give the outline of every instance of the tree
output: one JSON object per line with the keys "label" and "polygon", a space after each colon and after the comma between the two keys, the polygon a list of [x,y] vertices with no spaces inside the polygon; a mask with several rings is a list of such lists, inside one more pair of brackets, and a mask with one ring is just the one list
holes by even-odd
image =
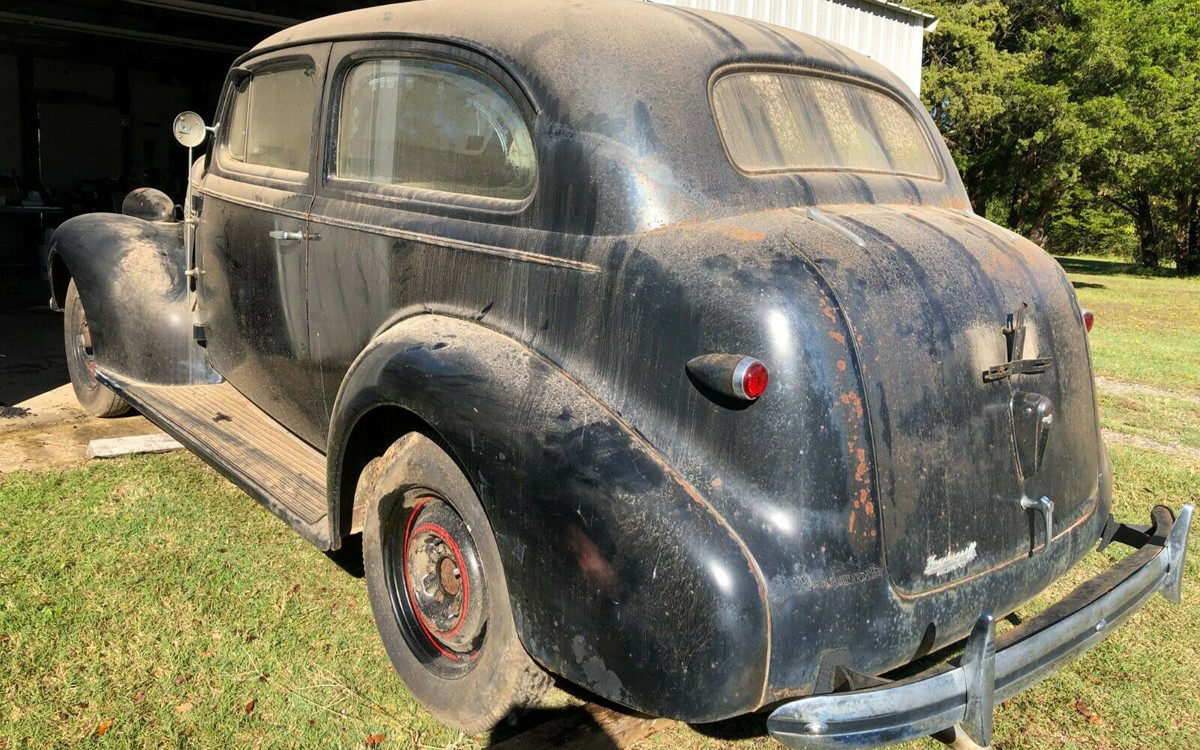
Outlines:
{"label": "tree", "polygon": [[939,28],[927,41],[924,99],[954,155],[978,210],[1054,250],[1126,251],[1132,236],[1137,260],[1150,268],[1169,258],[1181,273],[1200,273],[1200,45],[1200,0],[928,0],[919,6],[940,16]]}

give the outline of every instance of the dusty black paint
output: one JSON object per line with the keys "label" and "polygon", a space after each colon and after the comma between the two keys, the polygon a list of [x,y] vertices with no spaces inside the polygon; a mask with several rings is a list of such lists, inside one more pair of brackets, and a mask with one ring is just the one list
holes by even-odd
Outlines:
{"label": "dusty black paint", "polygon": [[[342,474],[370,453],[353,438],[377,409],[397,409],[430,430],[474,482],[496,532],[524,645],[546,667],[610,699],[648,712],[692,720],[720,719],[830,685],[837,666],[874,675],[966,634],[981,611],[1009,612],[1067,570],[1095,541],[1111,501],[1110,471],[1100,443],[1086,340],[1071,287],[1044,252],[973,215],[947,151],[922,113],[944,180],[827,172],[748,176],[730,165],[713,121],[707,90],[713,72],[740,62],[792,64],[866,81],[921,109],[891,74],[866,59],[799,33],[636,1],[469,3],[445,0],[361,11],[282,31],[238,62],[251,71],[280,57],[305,55],[325,79],[309,178],[240,172],[223,159],[219,137],[192,192],[205,200],[197,228],[199,313],[213,366],[245,395],[328,456],[329,539],[349,534],[354,478]],[[366,191],[326,175],[342,74],[354,60],[381,53],[432,56],[476,67],[497,79],[526,111],[538,158],[538,184],[530,200],[518,203]],[[116,376],[171,383],[194,378],[194,360],[179,227],[94,215],[64,225],[55,243],[93,318],[99,365]],[[695,388],[685,363],[711,351],[751,355],[768,364],[772,386],[758,402],[735,410]],[[1014,451],[1009,399],[1014,388],[1051,397],[1058,411],[1040,474],[1021,480]],[[1055,357],[1052,372],[984,384],[980,371],[1004,360],[1004,317],[1022,302],[1031,305],[1029,354]],[[1021,492],[1051,494],[1062,509],[1050,551],[1034,553]],[[268,229],[316,232],[322,239],[287,248],[265,240]],[[942,575],[926,568],[973,543],[975,555]],[[147,368],[177,349],[189,367]],[[833,226],[808,217],[807,206],[820,206]]]}

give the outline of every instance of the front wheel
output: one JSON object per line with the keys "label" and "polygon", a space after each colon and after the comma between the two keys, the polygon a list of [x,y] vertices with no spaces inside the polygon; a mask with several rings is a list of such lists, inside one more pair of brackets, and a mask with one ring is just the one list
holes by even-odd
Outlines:
{"label": "front wheel", "polygon": [[472,735],[489,729],[510,714],[536,701],[550,685],[550,677],[526,654],[516,632],[500,556],[490,525],[474,490],[455,462],[430,439],[415,433],[400,439],[364,469],[356,491],[366,500],[363,534],[364,567],[372,610],[388,656],[410,692],[442,722]]}
{"label": "front wheel", "polygon": [[126,414],[131,407],[125,400],[99,382],[95,376],[95,362],[90,331],[84,309],[73,278],[68,285],[64,307],[64,337],[68,369],[75,394],[80,404],[88,413],[101,418],[117,417]]}

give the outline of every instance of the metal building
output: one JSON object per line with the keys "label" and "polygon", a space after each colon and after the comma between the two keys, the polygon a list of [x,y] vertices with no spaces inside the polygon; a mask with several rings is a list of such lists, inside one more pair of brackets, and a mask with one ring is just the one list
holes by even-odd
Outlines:
{"label": "metal building", "polygon": [[743,16],[809,33],[845,46],[867,55],[894,71],[913,91],[919,94],[924,35],[935,28],[937,21],[935,16],[884,0],[653,0],[658,2]]}

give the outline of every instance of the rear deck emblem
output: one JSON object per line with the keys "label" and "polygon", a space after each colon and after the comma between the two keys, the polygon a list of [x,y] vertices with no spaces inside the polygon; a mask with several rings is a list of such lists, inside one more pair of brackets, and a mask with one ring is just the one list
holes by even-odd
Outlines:
{"label": "rear deck emblem", "polygon": [[1006,325],[1001,330],[1007,339],[1008,353],[1008,362],[991,367],[983,372],[983,382],[999,381],[1014,375],[1042,373],[1047,370],[1054,360],[1050,357],[1042,358],[1024,359],[1025,325],[1025,313],[1028,303],[1023,304],[1014,314],[1008,314]]}
{"label": "rear deck emblem", "polygon": [[950,573],[966,566],[977,557],[977,542],[973,541],[966,547],[941,557],[929,555],[924,572],[924,576],[938,576]]}

